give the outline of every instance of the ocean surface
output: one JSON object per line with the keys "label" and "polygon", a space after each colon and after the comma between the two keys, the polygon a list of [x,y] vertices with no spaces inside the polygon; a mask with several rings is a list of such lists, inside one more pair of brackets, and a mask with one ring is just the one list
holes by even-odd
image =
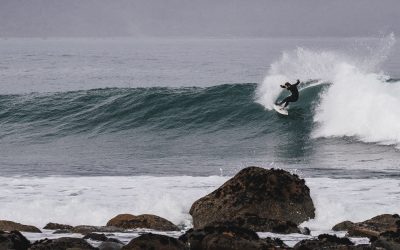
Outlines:
{"label": "ocean surface", "polygon": [[[333,225],[344,220],[360,221],[382,213],[400,213],[400,48],[393,34],[377,38],[350,38],[196,39],[149,39],[118,38],[96,39],[72,38],[12,38],[0,40],[0,200],[0,218],[42,227],[49,221],[74,225],[84,224],[103,225],[117,213],[154,213],[186,227],[191,227],[190,206],[195,200],[212,191],[244,167],[253,165],[269,168],[283,168],[306,179],[317,209],[316,219],[304,223],[313,233],[328,232]],[[289,105],[289,117],[280,116],[271,108],[274,102],[288,95],[278,85],[301,79],[299,102]]]}

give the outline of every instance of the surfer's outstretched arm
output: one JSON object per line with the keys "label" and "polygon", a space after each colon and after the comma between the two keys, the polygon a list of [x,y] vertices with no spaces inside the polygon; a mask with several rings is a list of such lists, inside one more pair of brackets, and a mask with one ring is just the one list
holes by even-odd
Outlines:
{"label": "surfer's outstretched arm", "polygon": [[296,86],[300,84],[300,80],[298,79],[296,83],[292,85]]}
{"label": "surfer's outstretched arm", "polygon": [[286,88],[286,86],[282,85],[279,86],[282,88]]}

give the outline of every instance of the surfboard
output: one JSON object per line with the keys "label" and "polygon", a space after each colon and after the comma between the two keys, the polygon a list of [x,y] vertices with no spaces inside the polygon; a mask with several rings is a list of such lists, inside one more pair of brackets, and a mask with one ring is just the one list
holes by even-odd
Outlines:
{"label": "surfboard", "polygon": [[273,104],[275,105],[273,106],[276,112],[277,112],[283,115],[288,115],[288,113],[287,109],[284,108],[278,105]]}

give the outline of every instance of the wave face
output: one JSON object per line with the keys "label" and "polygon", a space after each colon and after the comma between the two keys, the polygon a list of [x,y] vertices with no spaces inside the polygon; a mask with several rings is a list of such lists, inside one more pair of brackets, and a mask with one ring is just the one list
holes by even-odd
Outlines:
{"label": "wave face", "polygon": [[269,120],[271,114],[266,114],[261,106],[253,102],[253,94],[257,84],[237,84],[233,85],[224,85],[206,88],[145,88],[123,89],[116,88],[46,94],[12,95],[6,95],[0,96],[0,124],[6,129],[2,136],[9,136],[13,134],[30,134],[35,133],[36,136],[59,136],[77,133],[109,133],[138,128],[155,129],[216,129],[239,126],[251,123],[261,123]]}
{"label": "wave face", "polygon": [[[304,112],[311,109],[316,102],[319,94],[328,85],[315,85],[310,81],[307,88],[301,91],[302,98],[292,106],[289,120],[283,120],[273,111],[265,110],[263,106],[253,101],[257,85],[252,83],[244,84],[230,84],[204,88],[141,88],[125,89],[115,88],[44,94],[12,95],[6,95],[0,96],[0,123],[3,129],[0,133],[1,138],[22,139],[42,139],[82,134],[93,136],[123,132],[134,130],[159,131],[178,135],[195,132],[206,133],[222,133],[233,129],[241,131],[243,136],[248,136],[252,134],[267,134],[274,133],[283,134],[290,130],[296,129],[301,135],[304,131],[300,128],[312,126],[312,113]],[[290,120],[302,123],[301,125],[292,126]]]}

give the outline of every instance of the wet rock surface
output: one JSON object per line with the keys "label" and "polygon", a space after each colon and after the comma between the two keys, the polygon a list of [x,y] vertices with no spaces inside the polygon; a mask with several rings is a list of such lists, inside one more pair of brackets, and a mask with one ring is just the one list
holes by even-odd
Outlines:
{"label": "wet rock surface", "polygon": [[108,240],[108,238],[105,234],[93,233],[89,233],[87,234],[82,238],[87,240],[88,239],[96,241],[104,241]]}
{"label": "wet rock surface", "polygon": [[52,233],[55,234],[65,234],[72,233],[72,231],[70,230],[62,229],[58,229],[60,230],[56,230]]}
{"label": "wet rock surface", "polygon": [[331,229],[334,231],[346,231],[350,229],[350,228],[354,226],[354,223],[350,221],[344,221],[342,222],[337,224]]}
{"label": "wet rock surface", "polygon": [[73,228],[73,226],[63,224],[53,223],[51,222],[47,224],[43,229],[54,230],[72,230]]}
{"label": "wet rock surface", "polygon": [[268,237],[262,240],[267,244],[267,249],[293,249],[289,247],[280,239],[278,238],[272,238]]}
{"label": "wet rock surface", "polygon": [[270,232],[282,234],[298,233],[302,233],[300,229],[298,228],[296,224],[290,221],[283,221],[258,217],[254,215],[244,215],[233,218],[231,221],[221,222],[214,222],[208,225],[213,226],[226,225],[238,227],[245,228],[258,232]]}
{"label": "wet rock surface", "polygon": [[353,244],[348,238],[340,238],[334,235],[322,234],[323,235],[319,235],[316,239],[303,240],[297,243],[294,247],[294,249],[299,249],[297,250],[306,249],[310,249],[314,250],[321,249],[346,249],[350,246],[354,246],[354,242]]}
{"label": "wet rock surface", "polygon": [[395,232],[400,231],[400,216],[397,214],[383,214],[374,217],[368,220],[361,222],[355,223],[348,221],[343,222],[338,224],[333,227],[333,230],[337,230],[348,231],[348,236],[363,237],[379,237],[379,235],[385,232]]}
{"label": "wet rock surface", "polygon": [[116,239],[110,238],[100,244],[98,248],[100,249],[98,250],[119,250],[125,245],[122,242]]}
{"label": "wet rock surface", "polygon": [[11,221],[4,220],[0,220],[0,230],[5,231],[21,231],[26,232],[41,233],[41,230],[40,230],[36,227],[35,226],[27,225],[22,224]]}
{"label": "wet rock surface", "polygon": [[[244,217],[248,214],[265,220],[266,219],[282,221],[292,221],[295,225],[315,217],[315,210],[313,202],[310,196],[310,192],[304,181],[297,176],[283,170],[267,169],[256,167],[249,167],[242,170],[216,190],[194,202],[190,210],[193,220],[194,228],[202,228],[215,222],[232,221],[237,217]],[[261,226],[257,223],[252,226],[249,222],[244,225],[250,229]]]}
{"label": "wet rock surface", "polygon": [[84,235],[95,232],[122,232],[126,231],[122,228],[115,227],[111,226],[98,226],[82,225],[78,225],[80,226],[75,226],[71,231],[71,233],[79,233]]}
{"label": "wet rock surface", "polygon": [[61,237],[63,238],[53,239],[45,239],[38,241],[37,241],[33,244],[32,245],[30,249],[33,250],[65,250],[69,249],[80,250],[93,250],[97,249],[84,240],[79,238]]}
{"label": "wet rock surface", "polygon": [[377,238],[373,238],[372,241],[373,241],[372,246],[377,247],[375,248],[391,249],[396,250],[400,249],[400,231],[395,232],[391,231],[386,231],[388,232],[381,233]]}
{"label": "wet rock surface", "polygon": [[184,244],[180,241],[174,238],[163,235],[148,233],[149,234],[144,234],[132,240],[126,245],[121,249],[125,250],[182,250],[186,249]]}
{"label": "wet rock surface", "polygon": [[140,215],[136,216],[131,214],[120,214],[108,221],[107,226],[113,226],[126,229],[146,228],[155,230],[164,231],[179,231],[180,229],[175,225],[171,222],[161,217],[155,215],[147,214]]}
{"label": "wet rock surface", "polygon": [[27,250],[30,246],[30,241],[24,237],[21,233],[17,231],[13,231],[9,232],[0,231],[0,250],[7,250],[11,249],[18,250]]}
{"label": "wet rock surface", "polygon": [[266,240],[260,239],[258,235],[254,231],[244,228],[225,225],[218,226],[208,226],[201,229],[190,229],[178,239],[185,243],[186,247],[190,247],[191,250],[198,250],[207,249],[212,250],[223,249],[227,250],[252,249],[273,249],[283,244],[280,240]]}

